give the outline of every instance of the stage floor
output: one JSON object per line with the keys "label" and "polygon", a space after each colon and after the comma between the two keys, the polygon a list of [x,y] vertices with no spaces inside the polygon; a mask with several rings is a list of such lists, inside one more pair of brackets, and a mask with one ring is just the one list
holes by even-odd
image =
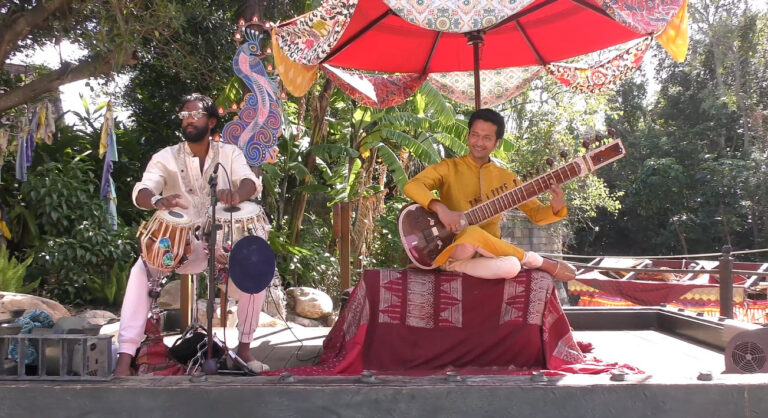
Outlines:
{"label": "stage floor", "polygon": [[[701,372],[705,371],[719,375],[725,368],[723,352],[656,330],[606,331],[573,331],[577,341],[592,343],[593,347],[591,355],[608,362],[625,363],[639,368],[649,375],[669,377],[695,377]],[[299,326],[290,328],[263,327],[259,328],[251,345],[251,352],[254,357],[267,364],[274,370],[314,364],[315,360],[322,352],[322,343],[330,328],[325,327],[309,328]],[[235,328],[227,328],[227,345],[234,348],[237,344],[237,332]],[[172,335],[165,338],[166,344],[171,345],[178,335]],[[220,336],[223,329],[214,327],[215,335]]]}
{"label": "stage floor", "polygon": [[[127,417],[146,416],[170,416],[203,417],[218,409],[234,416],[355,416],[378,417],[468,416],[605,417],[670,417],[689,416],[736,417],[768,416],[768,374],[735,375],[722,373],[724,366],[722,350],[699,344],[682,335],[690,331],[683,327],[678,334],[667,332],[669,325],[657,310],[647,315],[632,313],[632,318],[658,319],[659,326],[620,330],[577,329],[574,333],[577,340],[594,344],[593,355],[605,361],[626,363],[644,370],[646,375],[626,375],[623,381],[607,375],[572,375],[539,379],[529,376],[436,376],[426,377],[376,376],[372,379],[358,376],[297,376],[287,379],[276,376],[243,377],[235,375],[113,378],[105,381],[0,381],[0,417],[27,417],[33,414],[70,417],[93,416]],[[259,328],[252,345],[252,354],[275,369],[311,365],[322,351],[322,342],[330,328]],[[590,320],[589,324],[610,325],[623,312],[606,310],[598,321]],[[236,329],[226,329],[227,344],[233,347],[237,344]],[[713,373],[710,381],[697,379],[703,370]],[[170,345],[178,335],[168,335],[165,341]],[[223,336],[221,328],[214,328],[215,334]],[[585,322],[574,317],[573,325]]]}
{"label": "stage floor", "polygon": [[[591,355],[608,362],[625,363],[639,368],[649,375],[664,377],[695,377],[701,372],[709,372],[714,375],[722,373],[725,363],[723,352],[656,330],[608,331],[573,331],[577,341],[592,343],[593,347]],[[316,328],[297,327],[290,328],[264,327],[258,329],[251,345],[251,353],[254,357],[267,364],[273,370],[312,365],[322,352],[323,340],[331,329],[326,327]],[[237,344],[237,329],[227,328],[227,345],[234,348]],[[178,334],[165,337],[166,344],[172,345]],[[221,336],[222,328],[214,328],[214,334]]]}

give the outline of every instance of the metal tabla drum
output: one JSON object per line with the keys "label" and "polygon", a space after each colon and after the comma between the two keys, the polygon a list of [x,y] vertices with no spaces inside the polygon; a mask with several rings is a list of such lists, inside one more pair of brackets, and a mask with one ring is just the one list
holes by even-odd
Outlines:
{"label": "metal tabla drum", "polygon": [[[248,236],[256,236],[266,240],[271,226],[267,217],[263,209],[260,205],[249,201],[245,201],[236,206],[231,206],[221,203],[217,204],[216,211],[216,224],[221,226],[217,233],[216,242],[224,246],[229,245],[233,245],[242,238]],[[203,231],[209,231],[211,227],[211,214],[209,211]]]}
{"label": "metal tabla drum", "polygon": [[150,220],[141,224],[137,233],[142,258],[152,267],[165,271],[171,271],[181,264],[191,250],[191,240],[194,223],[192,219],[182,213],[171,210],[157,210]]}

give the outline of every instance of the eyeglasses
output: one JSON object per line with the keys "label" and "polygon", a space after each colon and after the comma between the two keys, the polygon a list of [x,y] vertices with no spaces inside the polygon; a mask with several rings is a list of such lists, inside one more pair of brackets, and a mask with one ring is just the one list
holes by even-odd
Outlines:
{"label": "eyeglasses", "polygon": [[207,114],[208,113],[202,110],[196,110],[194,111],[182,111],[177,114],[178,118],[182,120],[189,118],[195,120],[196,120]]}

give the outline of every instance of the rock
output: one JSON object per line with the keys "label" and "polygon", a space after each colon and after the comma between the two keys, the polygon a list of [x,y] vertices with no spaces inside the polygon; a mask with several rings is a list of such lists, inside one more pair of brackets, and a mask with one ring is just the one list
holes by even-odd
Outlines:
{"label": "rock", "polygon": [[96,325],[104,325],[112,321],[113,322],[118,319],[116,315],[108,311],[100,310],[90,310],[77,315],[77,317],[82,318],[86,320],[90,323]]}
{"label": "rock", "polygon": [[286,326],[285,322],[278,318],[274,318],[265,312],[261,312],[259,318],[259,327],[274,327],[285,328]]}
{"label": "rock", "polygon": [[166,309],[180,309],[180,304],[181,280],[174,280],[166,285],[162,290],[159,298],[158,299],[158,307]]}
{"label": "rock", "polygon": [[338,312],[334,312],[331,314],[324,318],[325,326],[328,327],[333,327],[338,319],[339,315],[339,313]]}
{"label": "rock", "polygon": [[0,292],[0,320],[11,318],[10,311],[17,309],[24,309],[25,313],[31,310],[39,309],[48,313],[54,322],[58,321],[61,317],[69,317],[70,313],[60,304],[52,300],[36,296],[30,295],[7,292]]}
{"label": "rock", "polygon": [[324,317],[330,315],[333,309],[333,303],[331,297],[325,293],[319,290],[307,287],[294,287],[285,291],[289,301],[292,299],[292,303],[288,304],[293,306],[296,314],[306,318],[315,319]]}
{"label": "rock", "polygon": [[307,318],[302,316],[297,315],[293,313],[289,312],[287,315],[287,321],[306,327],[326,327],[325,322],[320,320]]}

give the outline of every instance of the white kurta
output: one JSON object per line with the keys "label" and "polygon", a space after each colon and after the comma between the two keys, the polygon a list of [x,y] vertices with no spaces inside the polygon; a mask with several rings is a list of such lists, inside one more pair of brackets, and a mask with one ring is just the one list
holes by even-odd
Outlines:
{"label": "white kurta", "polygon": [[[132,197],[134,205],[139,191],[145,187],[160,195],[179,194],[188,209],[173,209],[183,213],[196,224],[201,224],[205,221],[210,205],[210,191],[209,180],[218,161],[222,165],[217,172],[218,189],[229,189],[236,190],[243,179],[251,179],[256,185],[256,196],[260,195],[262,188],[261,182],[249,167],[241,150],[234,145],[212,142],[201,174],[199,159],[192,154],[186,142],[164,148],[153,155],[140,181],[134,186]],[[121,310],[121,322],[118,336],[119,352],[134,355],[144,335],[145,326],[151,303],[147,273],[144,263],[139,257],[131,271]],[[257,326],[265,292],[253,295],[240,292],[232,282],[234,289],[229,294],[238,298],[238,329],[240,342],[251,342]],[[176,271],[183,274],[194,274],[204,271],[207,265],[207,258],[204,245],[195,242],[187,262]],[[160,274],[157,270],[149,267],[150,274]],[[230,188],[227,173],[232,183]]]}

